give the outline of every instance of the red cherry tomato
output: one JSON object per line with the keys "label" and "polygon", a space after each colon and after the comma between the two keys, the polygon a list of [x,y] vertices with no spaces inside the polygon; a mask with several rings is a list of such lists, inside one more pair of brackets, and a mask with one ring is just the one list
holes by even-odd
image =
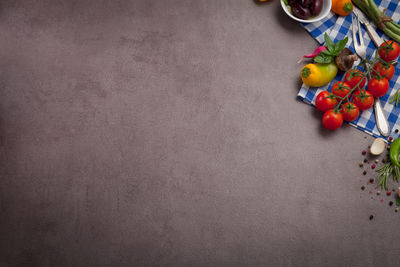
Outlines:
{"label": "red cherry tomato", "polygon": [[322,123],[325,128],[329,130],[333,130],[337,129],[342,125],[343,121],[343,115],[339,112],[335,112],[332,108],[324,113],[322,120]]}
{"label": "red cherry tomato", "polygon": [[315,102],[316,106],[317,109],[323,112],[327,111],[325,110],[333,109],[337,103],[335,96],[327,91],[323,91],[318,94]]}
{"label": "red cherry tomato", "polygon": [[393,77],[395,73],[395,69],[393,65],[393,64],[388,63],[380,61],[376,62],[373,68],[375,74],[378,74],[388,79],[389,80]]}
{"label": "red cherry tomato", "polygon": [[356,90],[353,95],[353,101],[354,103],[361,111],[369,109],[373,105],[374,101],[374,99],[371,93],[366,90]]}
{"label": "red cherry tomato", "polygon": [[386,78],[382,78],[380,79],[376,77],[372,78],[371,78],[368,83],[368,89],[371,94],[375,97],[380,97],[384,95],[385,95],[389,88],[389,83],[387,79]]}
{"label": "red cherry tomato", "polygon": [[349,97],[350,90],[350,86],[345,82],[341,81],[337,81],[332,87],[331,90],[333,94],[339,97],[338,101],[339,100],[343,98],[344,99],[348,99]]}
{"label": "red cherry tomato", "polygon": [[345,121],[353,121],[357,119],[359,115],[359,109],[356,105],[351,102],[346,102],[348,103],[343,104],[341,108],[341,112]]}
{"label": "red cherry tomato", "polygon": [[380,58],[387,62],[390,62],[395,60],[399,57],[400,53],[400,49],[399,45],[395,42],[391,40],[387,41],[386,41],[379,46],[378,51]]}
{"label": "red cherry tomato", "polygon": [[365,86],[366,82],[366,77],[365,77],[363,72],[357,69],[352,69],[346,73],[344,80],[350,87],[352,90],[360,81],[359,88],[360,89],[361,89]]}

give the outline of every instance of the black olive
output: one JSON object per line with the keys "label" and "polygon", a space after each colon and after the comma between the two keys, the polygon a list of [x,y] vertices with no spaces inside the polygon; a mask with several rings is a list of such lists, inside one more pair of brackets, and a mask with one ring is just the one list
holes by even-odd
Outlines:
{"label": "black olive", "polygon": [[299,0],[300,5],[304,7],[311,8],[309,7],[313,4],[314,0]]}
{"label": "black olive", "polygon": [[303,7],[299,4],[294,4],[292,7],[292,11],[294,16],[299,18],[302,19],[308,19],[311,15],[310,9]]}
{"label": "black olive", "polygon": [[323,0],[314,0],[310,7],[311,13],[314,16],[316,16],[321,12],[323,4]]}

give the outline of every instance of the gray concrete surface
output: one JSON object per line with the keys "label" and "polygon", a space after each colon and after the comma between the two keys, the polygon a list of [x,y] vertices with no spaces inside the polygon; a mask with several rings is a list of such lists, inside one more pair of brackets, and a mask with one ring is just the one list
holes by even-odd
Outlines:
{"label": "gray concrete surface", "polygon": [[277,0],[259,6],[252,1],[202,0],[3,0],[0,6],[0,266],[400,266],[400,217],[386,203],[371,200],[367,192],[362,193],[360,187],[366,180],[357,164],[362,159],[361,150],[371,143],[372,138],[347,125],[337,132],[329,133],[321,129],[320,113],[295,99],[299,84],[297,59],[318,45],[299,25],[284,14]]}

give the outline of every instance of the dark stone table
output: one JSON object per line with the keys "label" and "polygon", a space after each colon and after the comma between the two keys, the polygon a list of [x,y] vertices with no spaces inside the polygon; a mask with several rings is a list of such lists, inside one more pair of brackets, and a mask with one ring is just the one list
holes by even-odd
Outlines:
{"label": "dark stone table", "polygon": [[258,6],[253,1],[122,0],[3,0],[0,4],[0,266],[400,266],[400,215],[386,202],[375,201],[359,188],[373,172],[364,177],[358,163],[363,159],[362,152],[374,139],[348,125],[333,133],[321,129],[321,113],[295,99],[300,85],[298,59],[318,46],[302,27],[283,13],[277,0]]}

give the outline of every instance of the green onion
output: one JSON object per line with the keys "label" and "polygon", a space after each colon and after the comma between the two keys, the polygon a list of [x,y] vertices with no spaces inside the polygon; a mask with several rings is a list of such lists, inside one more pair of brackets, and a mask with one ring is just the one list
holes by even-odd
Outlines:
{"label": "green onion", "polygon": [[353,0],[352,2],[368,17],[387,35],[396,41],[400,43],[400,25],[393,21],[382,12],[377,6],[373,0]]}

